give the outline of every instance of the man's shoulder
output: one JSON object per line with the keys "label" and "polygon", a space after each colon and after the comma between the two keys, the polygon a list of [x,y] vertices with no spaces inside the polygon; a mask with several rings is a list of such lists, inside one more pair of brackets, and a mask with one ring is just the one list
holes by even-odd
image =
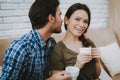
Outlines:
{"label": "man's shoulder", "polygon": [[28,33],[22,36],[23,37],[18,38],[12,42],[11,41],[10,47],[15,48],[22,48],[20,47],[24,48],[31,43],[33,38],[31,37],[33,36]]}

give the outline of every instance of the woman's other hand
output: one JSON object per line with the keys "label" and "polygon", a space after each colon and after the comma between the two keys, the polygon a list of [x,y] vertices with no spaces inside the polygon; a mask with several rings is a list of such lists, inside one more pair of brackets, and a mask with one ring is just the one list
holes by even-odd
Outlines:
{"label": "woman's other hand", "polygon": [[96,48],[91,48],[91,52],[92,58],[100,58],[100,51]]}
{"label": "woman's other hand", "polygon": [[81,69],[84,65],[85,64],[91,61],[92,60],[92,56],[93,55],[84,53],[80,54],[80,52],[77,56],[77,58],[76,62],[74,66],[75,66]]}
{"label": "woman's other hand", "polygon": [[59,72],[58,72],[54,74],[48,79],[46,80],[72,80],[72,78],[69,72],[63,71]]}

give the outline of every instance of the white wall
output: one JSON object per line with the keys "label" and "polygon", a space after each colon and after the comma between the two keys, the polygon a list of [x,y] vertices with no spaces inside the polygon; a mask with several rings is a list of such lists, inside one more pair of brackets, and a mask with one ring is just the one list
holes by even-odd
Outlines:
{"label": "white wall", "polygon": [[[0,0],[0,38],[16,36],[20,36],[26,33],[30,30],[31,30],[31,26],[28,16],[28,12],[31,5],[34,0]],[[90,28],[101,28],[108,27],[109,11],[108,12],[109,8],[109,0],[60,0],[61,4],[60,6],[62,11],[62,17],[63,19],[66,10],[69,6],[76,2],[79,2],[84,3],[88,5],[91,11],[92,18]],[[64,31],[64,27],[62,27],[63,32]]]}

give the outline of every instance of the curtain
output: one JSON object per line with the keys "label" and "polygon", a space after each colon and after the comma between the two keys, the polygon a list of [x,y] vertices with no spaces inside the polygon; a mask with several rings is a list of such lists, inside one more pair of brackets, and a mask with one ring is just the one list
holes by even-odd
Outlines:
{"label": "curtain", "polygon": [[110,18],[109,25],[114,31],[119,42],[120,44],[120,0],[110,0],[110,8],[109,6],[110,10],[109,8],[110,13],[108,14],[110,14]]}

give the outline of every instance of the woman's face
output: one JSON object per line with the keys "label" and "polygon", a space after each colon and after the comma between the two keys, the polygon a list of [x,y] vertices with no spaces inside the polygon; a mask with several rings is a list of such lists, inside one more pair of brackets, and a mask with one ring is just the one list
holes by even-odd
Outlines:
{"label": "woman's face", "polygon": [[65,22],[67,25],[67,31],[70,31],[73,35],[77,36],[81,36],[85,30],[86,30],[88,26],[88,21],[89,23],[88,18],[88,13],[87,15],[86,11],[82,10],[76,10],[71,16],[69,19],[65,18]]}

